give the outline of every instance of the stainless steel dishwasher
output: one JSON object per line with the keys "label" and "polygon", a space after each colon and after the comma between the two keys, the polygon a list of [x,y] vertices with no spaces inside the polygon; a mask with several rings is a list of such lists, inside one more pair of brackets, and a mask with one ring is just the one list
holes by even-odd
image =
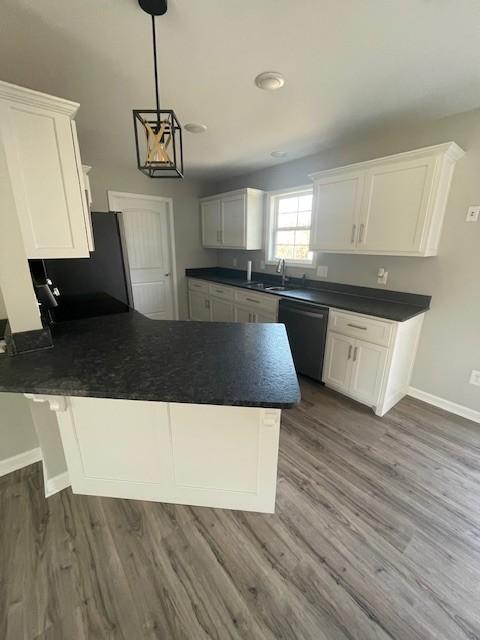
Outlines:
{"label": "stainless steel dishwasher", "polygon": [[297,302],[281,299],[279,303],[278,322],[285,324],[295,366],[296,371],[319,381],[322,379],[322,373],[329,311],[328,307],[323,307],[301,302]]}

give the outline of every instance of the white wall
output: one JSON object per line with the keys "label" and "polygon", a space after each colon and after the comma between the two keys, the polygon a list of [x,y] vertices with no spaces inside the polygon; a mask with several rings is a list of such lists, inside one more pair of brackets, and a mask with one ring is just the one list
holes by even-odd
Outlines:
{"label": "white wall", "polygon": [[[419,258],[318,254],[318,264],[328,265],[328,281],[377,287],[376,274],[378,267],[384,267],[389,271],[388,289],[433,295],[431,309],[426,316],[413,376],[412,385],[422,390],[476,410],[480,410],[480,388],[467,384],[471,369],[480,369],[480,333],[479,329],[480,307],[480,224],[468,224],[464,221],[468,205],[480,203],[480,109],[413,127],[389,128],[354,139],[350,143],[315,156],[308,157],[217,183],[208,193],[214,193],[248,186],[268,190],[284,188],[309,183],[308,173],[452,140],[458,143],[467,153],[457,164],[447,207],[446,217],[438,257]],[[232,267],[232,258],[237,257],[239,267],[245,267],[247,259],[254,259],[258,270],[260,260],[264,259],[263,252],[247,252],[219,251],[219,265]]]}
{"label": "white wall", "polygon": [[0,462],[17,455],[38,447],[38,440],[36,436],[29,408],[29,401],[21,394],[0,393]]}

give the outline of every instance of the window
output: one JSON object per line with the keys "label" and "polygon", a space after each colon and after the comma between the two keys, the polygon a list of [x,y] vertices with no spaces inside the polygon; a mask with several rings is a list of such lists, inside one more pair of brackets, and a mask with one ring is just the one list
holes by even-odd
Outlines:
{"label": "window", "polygon": [[309,250],[312,212],[312,187],[304,187],[287,191],[271,193],[269,197],[270,201],[267,241],[267,262],[274,262],[283,258],[289,264],[296,265],[313,266],[314,256],[313,252]]}

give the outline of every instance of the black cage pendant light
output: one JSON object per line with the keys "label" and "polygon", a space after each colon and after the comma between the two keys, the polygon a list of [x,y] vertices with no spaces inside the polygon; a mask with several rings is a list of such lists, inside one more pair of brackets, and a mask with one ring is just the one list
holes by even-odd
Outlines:
{"label": "black cage pendant light", "polygon": [[150,178],[183,178],[183,155],[182,132],[181,126],[172,109],[160,109],[159,88],[157,61],[155,21],[156,16],[165,14],[167,10],[167,0],[138,0],[140,7],[151,16],[152,22],[153,50],[156,109],[133,110],[133,114],[137,161],[138,168]]}

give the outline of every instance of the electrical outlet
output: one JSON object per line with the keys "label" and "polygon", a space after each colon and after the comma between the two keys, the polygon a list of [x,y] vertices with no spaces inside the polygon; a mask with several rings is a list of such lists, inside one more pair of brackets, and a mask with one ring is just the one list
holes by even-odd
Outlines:
{"label": "electrical outlet", "polygon": [[377,272],[377,283],[385,285],[387,283],[388,275],[388,271],[387,271],[383,268],[379,268]]}
{"label": "electrical outlet", "polygon": [[480,205],[475,205],[469,207],[466,218],[466,222],[478,222],[480,214]]}
{"label": "electrical outlet", "polygon": [[317,268],[316,272],[318,277],[325,278],[327,278],[328,274],[328,266],[324,265],[318,265]]}
{"label": "electrical outlet", "polygon": [[480,386],[480,371],[478,370],[472,370],[471,373],[470,377],[469,382],[471,385]]}
{"label": "electrical outlet", "polygon": [[232,261],[233,266],[236,267],[237,265],[237,258],[233,258]]}
{"label": "electrical outlet", "polygon": [[260,261],[260,268],[261,270],[265,270],[265,261]]}

